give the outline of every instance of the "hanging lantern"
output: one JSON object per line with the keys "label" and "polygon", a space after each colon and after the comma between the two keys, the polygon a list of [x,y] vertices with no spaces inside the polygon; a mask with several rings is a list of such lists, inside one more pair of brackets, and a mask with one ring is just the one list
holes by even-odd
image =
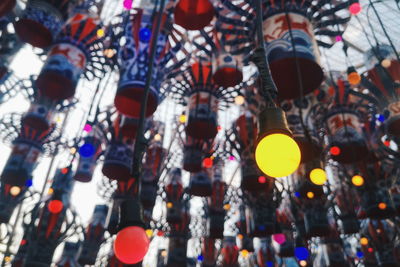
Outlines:
{"label": "hanging lantern", "polygon": [[133,140],[136,138],[138,125],[138,120],[133,118],[130,118],[119,113],[117,118],[114,122],[114,128],[117,134],[116,133],[117,137],[120,134],[122,138],[130,139]]}
{"label": "hanging lantern", "polygon": [[51,45],[64,24],[64,20],[67,15],[69,6],[71,1],[61,0],[63,1],[47,0],[29,0],[22,15],[15,24],[15,28],[16,32],[22,41],[30,44],[35,47],[41,48],[45,48]]}
{"label": "hanging lantern", "polygon": [[16,4],[16,0],[2,0],[0,4],[0,18],[7,14],[8,13],[13,9]]}
{"label": "hanging lantern", "polygon": [[225,267],[237,267],[239,266],[238,259],[239,253],[239,249],[236,244],[236,237],[229,236],[225,236],[223,240],[221,253],[222,255],[222,266]]}
{"label": "hanging lantern", "polygon": [[213,81],[218,85],[226,88],[229,87],[233,87],[241,83],[243,79],[242,66],[241,62],[240,62],[233,56],[229,53],[224,51],[220,51],[222,52],[217,53],[213,59],[212,64],[213,62]]}
{"label": "hanging lantern", "polygon": [[332,158],[337,161],[343,163],[349,163],[361,160],[368,155],[369,150],[364,138],[362,128],[361,121],[357,113],[339,106],[336,110],[332,108],[330,112],[326,117],[326,122],[329,133],[328,139],[329,139],[330,150]]}
{"label": "hanging lantern", "polygon": [[77,260],[79,256],[80,252],[80,244],[79,242],[75,243],[69,242],[65,242],[63,251],[60,260],[57,262],[57,266],[62,267],[78,267],[78,263]]}
{"label": "hanging lantern", "polygon": [[85,233],[85,237],[84,241],[82,245],[82,249],[81,254],[79,258],[79,263],[82,265],[94,265],[101,245],[105,241],[104,235],[106,228],[106,221],[108,213],[108,205],[96,205],[94,211],[93,215]]}
{"label": "hanging lantern", "polygon": [[183,207],[181,202],[181,198],[183,194],[183,190],[181,173],[181,169],[174,169],[171,174],[169,182],[166,187],[167,199],[167,222],[172,223],[178,223],[182,222],[183,218]]}
{"label": "hanging lantern", "polygon": [[207,172],[206,171],[202,171],[197,173],[191,174],[189,188],[190,194],[191,194],[195,196],[200,196],[204,197],[206,196],[210,196],[212,192],[212,186],[210,178]]}
{"label": "hanging lantern", "polygon": [[84,137],[84,141],[83,145],[79,149],[79,153],[80,155],[77,169],[75,174],[74,179],[81,182],[91,182],[97,160],[102,151],[101,145],[102,141],[96,136],[95,131],[91,131],[95,134],[89,134],[88,136]]}
{"label": "hanging lantern", "polygon": [[[141,102],[145,91],[146,78],[149,71],[149,67],[151,47],[151,42],[155,23],[159,14],[152,14],[153,8],[149,6],[142,9],[134,9],[133,12],[126,11],[122,16],[123,22],[117,27],[123,32],[118,34],[118,61],[120,76],[117,91],[114,100],[114,105],[119,112],[127,117],[136,118],[140,117]],[[160,31],[156,44],[157,50],[154,63],[152,75],[152,81],[150,85],[145,117],[151,116],[156,110],[158,105],[161,101],[160,89],[165,75],[169,69],[165,66],[179,47],[177,43],[175,48],[169,43],[168,38],[170,31],[167,27],[169,20],[166,14],[162,13]]]}
{"label": "hanging lantern", "polygon": [[340,183],[337,188],[335,192],[335,204],[339,207],[340,213],[339,217],[340,219],[342,231],[345,234],[353,234],[359,232],[359,222],[355,212],[356,208],[356,200],[354,197],[355,191],[352,190],[348,185],[344,183]]}
{"label": "hanging lantern", "polygon": [[[323,74],[321,66],[319,64],[319,54],[316,40],[313,31],[312,22],[300,12],[288,12],[286,18],[286,12],[271,13],[264,22],[263,27],[264,37],[267,47],[267,54],[273,79],[278,89],[278,96],[282,99],[293,99],[309,93],[318,88],[321,84],[323,80]],[[296,52],[294,56],[290,33],[290,29],[293,35]],[[299,81],[302,84],[303,92],[299,91]],[[297,72],[301,72],[301,81],[298,80]]]}
{"label": "hanging lantern", "polygon": [[211,150],[212,140],[195,139],[189,136],[186,136],[186,140],[184,145],[183,154],[183,169],[189,172],[194,173],[201,171],[202,169],[203,160],[204,156],[208,154]]}
{"label": "hanging lantern", "polygon": [[268,266],[274,266],[275,264],[275,255],[273,249],[270,244],[269,241],[269,239],[265,238],[261,238],[261,245],[257,252],[257,262],[259,266],[267,265]]}
{"label": "hanging lantern", "polygon": [[215,239],[208,237],[203,237],[202,242],[202,257],[203,255],[202,263],[202,267],[210,267],[215,266],[217,255],[217,253],[215,245]]}
{"label": "hanging lantern", "polygon": [[96,61],[100,61],[96,56],[96,51],[101,49],[102,38],[98,36],[98,32],[102,23],[96,15],[92,15],[77,13],[67,21],[53,46],[48,53],[47,59],[37,79],[36,84],[39,89],[40,93],[54,100],[63,100],[72,97],[75,93],[76,87],[80,77],[88,67],[93,68],[90,64]]}
{"label": "hanging lantern", "polygon": [[205,26],[209,25],[215,15],[215,11],[213,6],[210,0],[180,0],[175,7],[174,13],[175,23],[179,25],[188,30],[202,30]]}
{"label": "hanging lantern", "polygon": [[258,193],[257,195],[253,195],[249,200],[251,201],[249,207],[247,207],[246,212],[248,232],[251,237],[264,237],[272,234],[275,232],[276,222],[275,209],[276,209],[275,205],[272,200],[272,194],[268,191],[269,192]]}
{"label": "hanging lantern", "polygon": [[133,156],[133,149],[132,144],[114,141],[109,144],[105,152],[104,157],[104,161],[102,171],[105,176],[113,180],[126,181],[131,178],[131,172]]}
{"label": "hanging lantern", "polygon": [[40,97],[34,101],[30,106],[29,110],[23,118],[22,123],[32,128],[42,132],[44,131],[48,131],[50,127],[50,123],[53,121],[56,111],[56,105],[58,104],[51,100],[44,97]]}
{"label": "hanging lantern", "polygon": [[187,241],[185,237],[171,237],[169,238],[168,251],[168,255],[166,267],[183,266],[185,266],[187,261],[187,257],[186,253],[187,249]]}

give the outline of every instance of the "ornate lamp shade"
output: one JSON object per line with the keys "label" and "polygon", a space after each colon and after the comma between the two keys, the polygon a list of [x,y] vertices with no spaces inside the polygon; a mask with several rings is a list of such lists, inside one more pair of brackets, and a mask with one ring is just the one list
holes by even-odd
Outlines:
{"label": "ornate lamp shade", "polygon": [[204,237],[202,240],[202,252],[203,258],[202,267],[208,267],[215,266],[216,261],[217,253],[215,246],[215,239],[208,237]]}
{"label": "ornate lamp shade", "polygon": [[190,72],[192,79],[192,85],[193,87],[189,93],[188,106],[187,110],[188,118],[186,126],[186,133],[190,136],[197,139],[210,139],[215,137],[217,133],[217,126],[218,100],[215,94],[215,85],[212,84],[212,77],[211,68],[209,65],[205,65],[201,63],[196,63],[191,66]]}
{"label": "ornate lamp shade", "polygon": [[376,184],[372,184],[372,186],[362,191],[360,197],[360,204],[362,209],[365,213],[366,217],[373,219],[383,219],[392,217],[395,213],[395,208],[391,202],[390,197],[387,186],[385,185],[385,181],[381,180],[376,182]]}
{"label": "ornate lamp shade", "polygon": [[[267,54],[273,78],[277,86],[280,98],[285,99],[291,99],[299,97],[300,93],[298,89],[299,83],[297,77],[297,72],[301,70],[301,81],[303,88],[303,95],[307,94],[316,89],[321,85],[323,78],[322,68],[319,64],[319,54],[316,40],[313,31],[312,22],[304,15],[298,12],[290,12],[287,14],[282,10],[273,10],[264,22],[263,27],[264,37],[267,47]],[[291,33],[293,36],[296,52],[294,56],[291,38]],[[297,60],[300,70],[296,70],[296,60]],[[292,4],[295,9],[297,4]]]}
{"label": "ornate lamp shade", "polygon": [[183,218],[183,206],[181,200],[183,194],[182,175],[180,169],[173,169],[171,174],[169,178],[169,181],[165,189],[167,196],[167,222],[172,223],[178,223],[182,222]]}
{"label": "ornate lamp shade", "polygon": [[259,266],[260,266],[270,263],[271,266],[274,266],[275,262],[275,256],[273,248],[272,248],[267,239],[262,239],[261,245],[257,252],[256,253],[256,259]]}
{"label": "ornate lamp shade", "polygon": [[[102,142],[98,136],[94,135],[89,135],[84,138],[84,143],[79,149],[79,153],[80,155],[76,172],[74,176],[74,179],[81,182],[91,182],[97,160],[102,151],[101,146]],[[94,132],[96,131],[91,131]]]}
{"label": "ornate lamp shade", "polygon": [[260,198],[260,200],[251,203],[253,204],[248,208],[247,211],[249,221],[247,223],[249,231],[249,235],[252,237],[264,237],[272,234],[275,232],[276,218],[274,212],[275,208],[272,204],[264,202],[270,200]]}
{"label": "ornate lamp shade", "polygon": [[97,50],[100,50],[102,46],[98,44],[103,40],[98,33],[101,26],[101,22],[97,16],[87,14],[77,13],[67,21],[58,37],[48,53],[47,59],[37,79],[36,84],[42,94],[51,99],[58,100],[63,100],[72,97],[75,93],[76,87],[81,75],[83,74],[88,66],[96,56],[94,56]]}
{"label": "ornate lamp shade", "polygon": [[84,241],[82,245],[82,252],[78,260],[80,264],[85,265],[94,265],[96,261],[97,255],[99,251],[100,247],[104,240],[104,235],[106,228],[106,221],[108,213],[108,205],[96,205],[91,221],[85,233],[85,237]]}
{"label": "ornate lamp shade", "polygon": [[[332,108],[330,113],[326,117],[326,125],[329,132],[328,138],[329,140],[329,147],[331,151],[332,158],[337,161],[343,163],[349,163],[361,160],[368,155],[369,151],[367,144],[364,137],[360,118],[357,113],[344,107]],[[335,151],[338,147],[337,154]]]}
{"label": "ornate lamp shade", "polygon": [[132,144],[129,144],[121,142],[111,142],[108,146],[105,152],[103,168],[102,169],[103,174],[110,179],[115,180],[123,181],[127,181],[131,177],[131,173],[133,153],[133,149]]}
{"label": "ornate lamp shade", "polygon": [[80,249],[81,245],[80,243],[65,242],[64,249],[61,258],[57,263],[57,266],[62,267],[78,267],[79,265],[77,261],[78,258],[81,251]]}
{"label": "ornate lamp shade", "polygon": [[13,147],[12,151],[7,161],[2,173],[1,178],[2,183],[7,184],[13,186],[17,186],[21,187],[25,186],[27,180],[32,179],[32,173],[38,163],[38,158],[42,152],[42,148],[31,144],[27,142],[16,140]]}
{"label": "ornate lamp shade", "polygon": [[187,257],[186,255],[187,249],[187,241],[185,237],[170,237],[169,240],[168,251],[168,255],[166,267],[183,266],[185,266]]}
{"label": "ornate lamp shade", "polygon": [[188,30],[202,30],[205,26],[209,25],[215,15],[215,11],[213,6],[210,0],[180,0],[175,7],[174,13],[175,23],[179,25]]}
{"label": "ornate lamp shade", "polygon": [[236,237],[228,236],[223,239],[222,246],[221,255],[222,253],[222,266],[225,267],[237,267],[239,266],[238,259],[239,253],[239,249],[237,245],[236,244]]}
{"label": "ornate lamp shade", "polygon": [[45,48],[51,45],[59,32],[60,32],[67,14],[70,1],[64,0],[29,0],[23,14],[15,24],[15,30],[22,41],[30,44],[35,47]]}
{"label": "ornate lamp shade", "polygon": [[0,17],[2,17],[11,11],[14,7],[16,3],[16,0],[3,0],[5,1],[1,1],[0,6]]}
{"label": "ornate lamp shade", "polygon": [[398,86],[394,85],[400,81],[400,62],[396,60],[396,57],[392,49],[389,45],[382,44],[369,50],[365,55],[365,63],[367,70],[362,80],[362,84],[369,90],[371,94],[375,96],[385,119],[384,123],[389,134],[400,136],[400,102],[398,99]]}
{"label": "ornate lamp shade", "polygon": [[189,186],[189,190],[192,195],[205,197],[206,196],[211,196],[212,192],[212,186],[210,177],[208,173],[204,170],[205,171],[199,171],[201,172],[191,174]]}
{"label": "ornate lamp shade", "polygon": [[189,136],[186,136],[183,152],[183,169],[189,172],[194,173],[202,171],[202,165],[203,159],[211,150],[212,145],[214,140],[208,140],[196,139]]}
{"label": "ornate lamp shade", "polygon": [[237,85],[241,83],[243,79],[242,67],[242,63],[229,53],[224,51],[220,51],[215,54],[212,62],[213,64],[213,79],[216,84],[223,87],[232,87]]}
{"label": "ornate lamp shade", "polygon": [[34,101],[30,106],[29,110],[23,118],[22,123],[36,130],[41,131],[48,131],[50,127],[56,112],[56,105],[57,103],[51,100],[44,97],[40,97]]}
{"label": "ornate lamp shade", "polygon": [[[152,8],[146,9],[135,9],[133,14],[128,12],[121,15],[123,20],[120,26],[122,32],[118,36],[118,61],[120,76],[118,87],[114,101],[114,105],[119,112],[124,115],[133,118],[139,118],[142,98],[144,93],[149,64],[151,48],[151,43],[154,27],[158,14],[152,14]],[[162,18],[161,30],[156,43],[156,52],[154,65],[145,116],[148,117],[154,113],[160,101],[160,89],[166,72],[166,64],[177,47],[172,47],[168,40],[169,29],[167,29],[169,22],[167,15],[163,13]]]}
{"label": "ornate lamp shade", "polygon": [[114,127],[116,134],[116,136],[120,136],[123,138],[134,140],[136,137],[138,125],[138,120],[133,118],[130,118],[119,113],[117,118],[114,122]]}

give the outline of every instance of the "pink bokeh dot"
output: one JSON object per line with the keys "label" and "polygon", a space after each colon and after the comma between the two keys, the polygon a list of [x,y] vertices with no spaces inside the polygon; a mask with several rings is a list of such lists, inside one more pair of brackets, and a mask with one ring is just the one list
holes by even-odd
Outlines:
{"label": "pink bokeh dot", "polygon": [[273,240],[279,244],[281,245],[282,244],[286,242],[286,238],[284,234],[280,233],[276,234],[273,235]]}
{"label": "pink bokeh dot", "polygon": [[92,130],[92,126],[90,124],[86,124],[84,127],[84,131],[86,132],[90,132]]}

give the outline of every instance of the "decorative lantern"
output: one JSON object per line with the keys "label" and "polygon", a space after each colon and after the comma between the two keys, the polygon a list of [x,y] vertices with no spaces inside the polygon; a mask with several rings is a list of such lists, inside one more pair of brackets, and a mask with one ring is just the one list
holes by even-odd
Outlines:
{"label": "decorative lantern", "polygon": [[68,15],[68,9],[73,1],[61,0],[62,1],[50,0],[29,0],[22,15],[15,24],[15,30],[22,41],[30,44],[35,47],[41,48],[45,48],[51,45],[64,24],[66,16]]}
{"label": "decorative lantern", "polygon": [[183,190],[181,173],[181,169],[174,169],[171,174],[169,182],[166,187],[167,199],[168,203],[167,204],[167,222],[172,223],[178,223],[182,222],[183,218],[183,208],[181,200],[183,194]]}
{"label": "decorative lantern", "polygon": [[133,145],[128,143],[118,142],[114,141],[109,144],[105,152],[104,161],[102,171],[105,176],[113,180],[126,181],[131,178],[131,172],[133,156]]}
{"label": "decorative lantern", "polygon": [[62,267],[78,267],[79,265],[77,260],[81,252],[80,248],[82,244],[78,243],[66,242],[65,243],[63,251],[61,258],[57,263],[57,266]]}
{"label": "decorative lantern", "polygon": [[[226,183],[221,180],[221,175],[217,175],[214,173],[213,181],[212,186],[212,192],[211,196],[208,201],[209,211],[209,219],[208,223],[209,237],[223,239],[225,216],[225,211],[223,207],[224,199],[227,186]],[[214,167],[216,172],[220,172],[222,170],[218,167]],[[220,165],[215,165],[218,166]]]}
{"label": "decorative lantern", "polygon": [[261,245],[257,252],[256,251],[257,257],[257,262],[259,266],[267,265],[272,266],[276,265],[275,264],[275,255],[273,250],[270,244],[270,239],[264,238],[262,238],[261,241]]}
{"label": "decorative lantern", "polygon": [[294,242],[292,225],[284,211],[277,214],[277,220],[281,229],[281,233],[276,233],[278,234],[273,235],[272,239],[274,240],[277,245],[278,249],[277,250],[277,254],[281,257],[294,257],[295,242]]}
{"label": "decorative lantern", "polygon": [[[133,9],[131,12],[127,11],[121,15],[122,22],[115,27],[121,32],[115,33],[119,69],[120,75],[117,92],[114,101],[114,105],[119,112],[124,115],[133,118],[139,118],[142,98],[145,90],[146,79],[148,72],[151,48],[151,42],[155,24],[160,14],[152,13],[153,9],[152,4],[147,2],[149,4],[142,8]],[[156,44],[156,51],[152,75],[152,82],[150,86],[145,116],[146,118],[152,115],[161,101],[160,88],[165,76],[171,69],[166,65],[169,61],[180,48],[179,42],[174,46],[169,42],[168,37],[170,33],[169,24],[170,22],[167,14],[163,13],[161,20],[160,32]]]}
{"label": "decorative lantern", "polygon": [[187,249],[187,241],[185,237],[170,237],[169,240],[168,251],[168,255],[166,267],[184,266],[186,265],[186,261],[187,255],[186,257]]}
{"label": "decorative lantern", "polygon": [[213,140],[209,140],[195,139],[187,135],[185,142],[183,152],[183,169],[189,172],[194,173],[201,171],[202,169],[203,158],[211,152],[211,148],[213,144]]}
{"label": "decorative lantern", "polygon": [[204,197],[207,196],[211,196],[212,192],[212,186],[210,178],[207,172],[206,171],[202,171],[200,172],[191,174],[190,180],[189,189],[191,195]]}
{"label": "decorative lantern", "polygon": [[276,209],[275,205],[272,200],[272,193],[269,188],[264,192],[259,192],[249,197],[249,205],[246,210],[248,221],[247,223],[248,231],[247,231],[251,237],[264,237],[272,234],[275,232],[276,222],[275,209]]}
{"label": "decorative lantern", "polygon": [[174,13],[175,23],[179,25],[188,30],[202,30],[205,26],[209,25],[215,15],[215,11],[213,6],[210,0],[180,0],[175,7]]}
{"label": "decorative lantern", "polygon": [[53,100],[63,100],[72,97],[75,93],[76,87],[81,75],[87,70],[94,70],[92,63],[102,64],[101,62],[102,58],[95,54],[102,49],[102,39],[99,30],[101,31],[101,23],[96,14],[77,13],[67,21],[58,37],[48,53],[47,59],[37,79],[36,84],[39,89],[40,93]]}
{"label": "decorative lantern", "polygon": [[238,259],[239,253],[239,249],[237,245],[236,244],[236,237],[229,236],[225,236],[223,240],[221,253],[222,255],[222,266],[225,267],[237,267],[239,266]]}
{"label": "decorative lantern", "polygon": [[85,233],[85,237],[84,241],[82,245],[82,252],[79,258],[79,263],[83,265],[94,265],[101,245],[105,239],[104,234],[106,230],[106,226],[107,222],[106,221],[108,213],[108,205],[96,205],[94,211],[91,221],[88,226]]}
{"label": "decorative lantern", "polygon": [[215,54],[215,56],[212,61],[213,65],[213,81],[218,85],[226,88],[229,87],[233,87],[241,83],[243,79],[242,66],[241,62],[238,61],[234,56],[229,53],[225,51],[220,51]]}
{"label": "decorative lantern", "polygon": [[203,255],[202,267],[210,267],[215,266],[216,262],[217,252],[215,246],[215,239],[208,237],[204,237],[202,240],[202,257]]}
{"label": "decorative lantern", "polygon": [[97,135],[95,130],[92,130],[88,136],[84,137],[84,141],[83,145],[79,149],[79,153],[80,155],[77,169],[75,174],[74,179],[81,182],[91,182],[92,178],[98,157],[102,151],[101,145],[102,141]]}

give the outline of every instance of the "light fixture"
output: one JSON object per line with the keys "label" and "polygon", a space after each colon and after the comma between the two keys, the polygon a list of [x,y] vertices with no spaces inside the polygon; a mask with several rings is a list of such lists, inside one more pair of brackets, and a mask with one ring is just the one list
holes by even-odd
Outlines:
{"label": "light fixture", "polygon": [[326,173],[323,169],[319,168],[314,168],[310,173],[309,175],[311,182],[317,185],[322,185],[327,181],[327,177]]}
{"label": "light fixture", "polygon": [[138,200],[134,199],[127,199],[121,204],[120,211],[121,220],[119,226],[119,230],[115,239],[113,248],[115,255],[118,259],[120,261],[125,264],[135,264],[142,261],[148,250],[150,241],[144,228],[144,224],[141,217],[141,207]]}
{"label": "light fixture", "polygon": [[354,175],[351,180],[353,185],[357,186],[358,187],[363,185],[364,183],[364,178],[362,176],[358,175]]}
{"label": "light fixture", "polygon": [[267,108],[263,110],[260,115],[260,132],[255,151],[255,156],[256,162],[261,171],[268,176],[276,178],[288,176],[294,172],[299,166],[301,159],[301,153],[298,145],[292,137],[292,134],[288,127],[285,114],[283,110],[277,107]]}
{"label": "light fixture", "polygon": [[349,6],[349,11],[352,15],[356,15],[360,13],[362,9],[360,4],[358,1],[353,3]]}
{"label": "light fixture", "polygon": [[385,68],[389,68],[391,65],[391,60],[389,59],[383,59],[381,62],[381,66]]}

